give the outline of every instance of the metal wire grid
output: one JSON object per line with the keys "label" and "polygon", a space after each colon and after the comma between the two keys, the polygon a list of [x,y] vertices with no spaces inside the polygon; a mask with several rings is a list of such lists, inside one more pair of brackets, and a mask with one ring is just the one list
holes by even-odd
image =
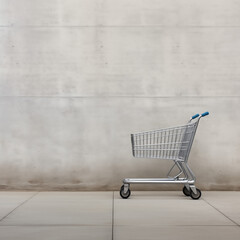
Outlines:
{"label": "metal wire grid", "polygon": [[176,160],[180,160],[184,161],[187,155],[192,143],[193,138],[195,134],[197,127],[197,122],[189,124],[182,126],[169,128],[152,131],[145,132],[133,134],[131,134],[133,156],[139,158],[154,158]]}

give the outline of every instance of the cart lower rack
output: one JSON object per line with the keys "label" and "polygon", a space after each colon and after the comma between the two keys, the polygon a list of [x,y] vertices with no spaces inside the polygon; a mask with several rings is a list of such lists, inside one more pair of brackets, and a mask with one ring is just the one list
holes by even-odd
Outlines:
{"label": "cart lower rack", "polygon": [[[174,163],[167,175],[167,178],[127,178],[123,180],[123,184],[120,190],[120,194],[122,198],[128,198],[131,194],[130,188],[130,184],[143,183],[162,183],[166,184],[173,183],[177,183],[184,184],[183,193],[187,196],[191,196],[192,199],[199,199],[201,196],[201,191],[195,187],[195,181],[196,179],[194,174],[188,165],[188,159],[194,138],[199,122],[201,118],[208,115],[210,113],[206,112],[201,115],[197,114],[193,116],[186,125],[176,127],[157,130],[153,131],[143,132],[135,134],[131,134],[132,148],[133,156],[139,158],[150,158],[165,159],[172,160]],[[173,177],[169,176],[175,166],[179,169],[179,173]]]}

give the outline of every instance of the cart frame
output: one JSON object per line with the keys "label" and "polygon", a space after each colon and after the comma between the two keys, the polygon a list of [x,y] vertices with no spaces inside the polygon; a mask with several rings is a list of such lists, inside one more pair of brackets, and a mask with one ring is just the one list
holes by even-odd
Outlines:
{"label": "cart frame", "polygon": [[[184,184],[183,193],[187,196],[191,196],[192,199],[199,199],[201,196],[201,191],[195,187],[196,178],[193,172],[190,168],[188,164],[188,160],[191,149],[198,125],[201,118],[207,116],[210,112],[205,112],[202,114],[197,114],[193,115],[186,125],[178,127],[172,128],[163,129],[135,134],[131,134],[132,148],[134,157],[154,158],[163,159],[168,159],[173,161],[174,163],[167,174],[167,178],[126,178],[123,180],[123,184],[120,190],[120,194],[122,198],[128,198],[131,193],[130,188],[130,184]],[[149,134],[153,134],[164,131],[168,133],[175,130],[176,132],[176,129],[180,129],[182,134],[180,140],[171,144],[168,136],[168,143],[153,144],[151,139],[154,139]],[[143,138],[145,133],[145,136],[149,135],[141,144],[136,145],[136,139],[138,135]],[[176,166],[180,171],[173,177],[171,177],[170,174]],[[172,135],[170,140],[174,138]],[[191,131],[186,130],[191,128]],[[178,144],[178,147],[175,146]],[[183,175],[183,177],[179,176]]]}

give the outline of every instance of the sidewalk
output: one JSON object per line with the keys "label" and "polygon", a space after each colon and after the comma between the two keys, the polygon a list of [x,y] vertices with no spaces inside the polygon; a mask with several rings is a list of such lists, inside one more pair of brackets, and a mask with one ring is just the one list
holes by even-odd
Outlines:
{"label": "sidewalk", "polygon": [[91,239],[98,240],[157,240],[161,239],[168,240],[176,239],[180,240],[191,239],[196,240],[201,239],[236,240],[240,240],[240,192],[203,192],[201,200],[193,200],[185,196],[180,192],[149,192],[141,192],[133,191],[130,199],[121,199],[118,192],[0,192],[0,240],[87,240]]}

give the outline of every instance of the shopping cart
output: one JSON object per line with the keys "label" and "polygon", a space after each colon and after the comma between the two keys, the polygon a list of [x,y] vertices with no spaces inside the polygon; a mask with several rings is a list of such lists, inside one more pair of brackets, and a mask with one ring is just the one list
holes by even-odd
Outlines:
{"label": "shopping cart", "polygon": [[[131,134],[132,150],[133,156],[139,158],[150,158],[165,159],[172,160],[174,163],[167,175],[167,178],[127,178],[123,180],[123,184],[120,190],[120,194],[122,198],[128,198],[131,194],[130,188],[130,184],[141,183],[162,183],[166,184],[171,183],[179,183],[184,184],[183,193],[187,196],[191,196],[192,199],[199,199],[201,196],[201,191],[195,187],[195,181],[196,179],[194,174],[188,165],[188,159],[194,138],[199,122],[202,117],[207,116],[210,112],[206,112],[201,115],[197,114],[191,117],[189,121],[186,125],[175,127],[139,133]],[[170,174],[175,167],[179,168],[179,173],[175,176],[171,178]]]}

